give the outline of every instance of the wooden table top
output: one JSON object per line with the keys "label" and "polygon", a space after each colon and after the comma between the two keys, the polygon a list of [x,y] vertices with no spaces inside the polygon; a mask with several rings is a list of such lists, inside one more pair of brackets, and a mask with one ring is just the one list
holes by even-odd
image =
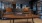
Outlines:
{"label": "wooden table top", "polygon": [[25,15],[19,15],[9,14],[7,15],[3,15],[4,18],[40,18],[38,17],[40,16],[31,14],[27,15],[29,14]]}

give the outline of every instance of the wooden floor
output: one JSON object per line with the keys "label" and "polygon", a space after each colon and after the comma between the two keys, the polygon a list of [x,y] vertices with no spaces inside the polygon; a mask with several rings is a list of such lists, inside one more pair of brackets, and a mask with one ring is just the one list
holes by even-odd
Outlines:
{"label": "wooden floor", "polygon": [[34,22],[37,23],[42,23],[42,19],[34,19]]}
{"label": "wooden floor", "polygon": [[[15,19],[14,22],[15,23],[26,23],[27,22],[27,19]],[[34,23],[42,23],[42,19],[33,19],[34,21]],[[10,20],[0,20],[0,23],[10,23]],[[32,19],[28,19],[28,22],[31,22],[32,23]],[[11,23],[13,23],[13,20],[11,20]]]}

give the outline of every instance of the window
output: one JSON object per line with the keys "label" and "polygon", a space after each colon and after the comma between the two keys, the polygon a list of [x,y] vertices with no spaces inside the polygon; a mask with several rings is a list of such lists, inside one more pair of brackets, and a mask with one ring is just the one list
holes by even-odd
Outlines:
{"label": "window", "polygon": [[1,7],[1,1],[0,3],[0,9]]}
{"label": "window", "polygon": [[4,4],[2,2],[2,9],[4,9]]}
{"label": "window", "polygon": [[16,9],[20,9],[20,4],[16,4]]}
{"label": "window", "polygon": [[42,19],[42,1],[41,1],[37,3],[38,13],[39,14],[41,19]]}
{"label": "window", "polygon": [[36,3],[33,7],[33,11],[36,11]]}
{"label": "window", "polygon": [[1,1],[0,3],[0,10],[3,9],[4,9],[4,5]]}

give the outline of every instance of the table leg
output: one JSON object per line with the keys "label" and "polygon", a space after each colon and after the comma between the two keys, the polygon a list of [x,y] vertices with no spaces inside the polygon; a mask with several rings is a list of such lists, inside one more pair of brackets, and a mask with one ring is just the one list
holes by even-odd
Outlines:
{"label": "table leg", "polygon": [[28,19],[27,18],[27,23],[28,23]]}
{"label": "table leg", "polygon": [[14,23],[14,19],[13,18],[13,23]]}
{"label": "table leg", "polygon": [[34,23],[34,21],[32,17],[32,22]]}
{"label": "table leg", "polygon": [[11,23],[11,19],[10,22]]}

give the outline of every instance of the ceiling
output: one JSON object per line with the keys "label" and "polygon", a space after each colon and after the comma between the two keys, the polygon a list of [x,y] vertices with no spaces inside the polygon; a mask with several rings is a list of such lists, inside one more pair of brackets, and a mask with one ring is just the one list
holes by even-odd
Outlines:
{"label": "ceiling", "polygon": [[20,4],[31,1],[29,0],[0,0],[0,1],[7,2],[16,3],[20,3]]}
{"label": "ceiling", "polygon": [[0,0],[3,1],[8,1],[10,2],[15,1],[13,2],[22,1],[31,1],[29,0]]}

